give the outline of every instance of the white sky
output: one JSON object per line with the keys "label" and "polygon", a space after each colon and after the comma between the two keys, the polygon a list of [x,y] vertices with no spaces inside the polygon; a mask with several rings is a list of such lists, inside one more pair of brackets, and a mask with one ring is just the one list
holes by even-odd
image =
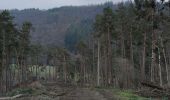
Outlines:
{"label": "white sky", "polygon": [[0,9],[19,9],[32,8],[47,9],[56,7],[65,6],[71,5],[75,6],[82,5],[99,4],[109,1],[111,1],[115,3],[123,1],[126,1],[124,0],[0,0]]}

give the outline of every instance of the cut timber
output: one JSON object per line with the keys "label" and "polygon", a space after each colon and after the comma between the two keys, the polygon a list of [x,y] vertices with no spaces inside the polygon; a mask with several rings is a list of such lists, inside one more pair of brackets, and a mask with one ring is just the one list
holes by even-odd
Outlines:
{"label": "cut timber", "polygon": [[18,94],[18,95],[11,97],[0,97],[0,100],[10,100],[18,98],[24,96],[23,94]]}
{"label": "cut timber", "polygon": [[141,82],[142,85],[145,86],[156,89],[161,90],[166,90],[166,89],[152,82]]}

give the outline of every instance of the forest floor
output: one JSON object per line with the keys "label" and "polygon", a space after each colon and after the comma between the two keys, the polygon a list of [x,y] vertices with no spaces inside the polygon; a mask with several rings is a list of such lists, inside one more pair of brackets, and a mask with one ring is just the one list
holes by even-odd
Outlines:
{"label": "forest floor", "polygon": [[[9,96],[15,96],[19,94],[24,94],[22,97],[16,98],[12,100],[152,100],[147,98],[141,97],[137,95],[130,91],[123,91],[118,89],[114,89],[108,88],[109,89],[103,88],[94,88],[88,87],[86,88],[82,87],[70,86],[62,84],[54,83],[48,83],[44,84],[42,83],[36,82],[29,86],[29,88],[19,89],[20,90],[16,89],[14,90],[9,93]],[[157,100],[156,99],[152,99],[153,100]],[[31,90],[30,88],[31,86]]]}

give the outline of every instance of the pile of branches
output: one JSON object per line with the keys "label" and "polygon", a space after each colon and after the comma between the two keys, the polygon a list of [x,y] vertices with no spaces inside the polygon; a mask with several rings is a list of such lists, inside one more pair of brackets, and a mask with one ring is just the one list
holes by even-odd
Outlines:
{"label": "pile of branches", "polygon": [[141,82],[142,88],[141,90],[136,92],[138,94],[145,97],[151,97],[155,98],[166,97],[170,98],[170,87],[166,86],[161,86],[156,84],[152,82]]}

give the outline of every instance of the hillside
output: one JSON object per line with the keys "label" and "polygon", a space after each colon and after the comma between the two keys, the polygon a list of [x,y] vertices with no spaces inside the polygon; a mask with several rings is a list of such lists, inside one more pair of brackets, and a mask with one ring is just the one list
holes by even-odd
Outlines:
{"label": "hillside", "polygon": [[11,99],[16,100],[74,100],[147,100],[151,99],[156,100],[170,100],[170,27],[170,1],[160,0],[162,1],[152,0],[135,0],[132,2],[130,1],[119,3],[116,6],[112,3],[107,3],[102,5],[76,6],[68,6],[44,10],[36,9],[14,10],[6,10],[0,11],[0,100],[7,100]]}
{"label": "hillside", "polygon": [[[70,34],[76,33],[81,35],[81,33],[84,34],[91,32],[92,26],[92,24],[96,15],[102,12],[103,8],[107,6],[108,6],[108,4],[104,4],[102,5],[81,6],[71,6],[56,8],[51,9],[47,10],[32,9],[18,10],[14,10],[10,11],[11,13],[15,18],[15,23],[19,25],[25,21],[29,21],[33,24],[34,30],[35,31],[31,32],[31,37],[32,43],[39,43],[45,45],[51,45],[62,46],[64,45],[64,41],[69,41],[70,43],[70,40],[65,40],[66,35],[69,36],[70,36]],[[115,6],[114,5],[110,3],[109,5],[112,6],[114,10]],[[84,30],[83,32],[81,31]]]}

